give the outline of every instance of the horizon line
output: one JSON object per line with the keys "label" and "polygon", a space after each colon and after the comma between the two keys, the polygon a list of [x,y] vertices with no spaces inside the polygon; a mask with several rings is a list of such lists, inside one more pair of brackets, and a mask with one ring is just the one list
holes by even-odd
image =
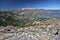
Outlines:
{"label": "horizon line", "polygon": [[12,8],[9,8],[5,9],[0,9],[1,10],[19,10],[30,9],[40,9],[51,10],[60,10],[60,8],[18,8],[14,9]]}

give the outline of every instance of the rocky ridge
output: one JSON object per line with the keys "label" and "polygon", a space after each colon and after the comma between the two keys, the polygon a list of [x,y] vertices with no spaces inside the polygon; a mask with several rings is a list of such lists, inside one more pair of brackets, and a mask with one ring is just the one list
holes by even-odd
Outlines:
{"label": "rocky ridge", "polygon": [[[49,25],[46,29],[42,29],[39,27],[27,27],[16,29],[18,28],[12,28],[12,27],[7,29],[7,27],[3,28],[5,29],[1,28],[0,29],[0,40],[60,40],[60,30],[58,26],[59,25]],[[4,30],[5,30],[5,31],[4,32]]]}

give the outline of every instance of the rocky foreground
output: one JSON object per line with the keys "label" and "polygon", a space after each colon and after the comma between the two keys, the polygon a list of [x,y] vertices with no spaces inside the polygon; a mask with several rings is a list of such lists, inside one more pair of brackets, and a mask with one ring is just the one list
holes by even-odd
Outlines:
{"label": "rocky foreground", "polygon": [[10,27],[0,28],[0,40],[60,40],[60,30],[58,26],[59,25],[49,25],[47,28],[43,29],[39,27],[27,27],[21,28],[17,29],[19,28],[14,28]]}

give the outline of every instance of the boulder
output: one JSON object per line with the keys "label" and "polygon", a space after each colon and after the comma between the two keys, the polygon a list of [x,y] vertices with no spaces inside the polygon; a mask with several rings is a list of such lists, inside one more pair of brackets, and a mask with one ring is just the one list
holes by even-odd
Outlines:
{"label": "boulder", "polygon": [[49,25],[47,28],[47,32],[51,33],[55,35],[57,35],[59,31],[59,29],[58,25],[56,25],[52,24],[54,25]]}

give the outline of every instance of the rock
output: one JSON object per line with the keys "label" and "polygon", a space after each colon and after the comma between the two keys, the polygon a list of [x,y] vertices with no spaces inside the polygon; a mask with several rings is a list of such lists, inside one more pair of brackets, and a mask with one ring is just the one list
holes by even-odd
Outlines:
{"label": "rock", "polygon": [[47,27],[47,31],[53,34],[57,35],[59,31],[59,29],[58,25],[56,25],[52,24],[54,25],[50,25]]}
{"label": "rock", "polygon": [[2,34],[0,34],[0,40],[4,40],[4,35]]}
{"label": "rock", "polygon": [[[60,31],[59,27],[56,25],[49,25],[47,28],[47,32],[45,28],[45,30],[41,30],[41,28],[33,27],[27,27],[18,29],[17,28],[18,32],[17,34],[15,30],[14,32],[15,29],[13,28],[12,27],[14,33],[10,32],[10,33],[7,32],[2,34],[1,32],[0,36],[0,40],[60,40]],[[57,30],[59,29],[59,31]],[[58,34],[57,35],[57,33],[58,33]]]}
{"label": "rock", "polygon": [[14,36],[16,34],[12,33],[5,33],[4,36],[5,39],[7,39]]}

